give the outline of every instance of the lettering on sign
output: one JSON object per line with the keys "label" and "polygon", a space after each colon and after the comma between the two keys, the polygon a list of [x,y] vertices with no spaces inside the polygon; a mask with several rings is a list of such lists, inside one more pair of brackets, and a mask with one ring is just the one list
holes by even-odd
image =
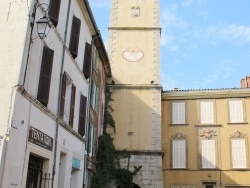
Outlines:
{"label": "lettering on sign", "polygon": [[52,151],[53,147],[53,138],[52,138],[39,130],[31,126],[30,125],[29,136],[29,142],[33,143],[48,150]]}

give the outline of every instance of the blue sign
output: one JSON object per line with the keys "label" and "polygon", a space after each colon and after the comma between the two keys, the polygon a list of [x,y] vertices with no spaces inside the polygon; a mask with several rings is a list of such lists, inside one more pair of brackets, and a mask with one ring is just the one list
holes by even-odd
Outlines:
{"label": "blue sign", "polygon": [[76,158],[73,157],[72,162],[72,168],[74,168],[80,170],[80,160]]}

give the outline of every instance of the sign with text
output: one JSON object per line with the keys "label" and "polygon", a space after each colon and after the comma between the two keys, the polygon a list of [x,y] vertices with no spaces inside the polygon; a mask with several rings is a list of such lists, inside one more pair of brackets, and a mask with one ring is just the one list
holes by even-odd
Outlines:
{"label": "sign with text", "polygon": [[46,149],[52,151],[53,149],[53,138],[52,138],[39,130],[31,126],[30,125],[29,134],[29,140],[28,138],[29,142],[30,142]]}

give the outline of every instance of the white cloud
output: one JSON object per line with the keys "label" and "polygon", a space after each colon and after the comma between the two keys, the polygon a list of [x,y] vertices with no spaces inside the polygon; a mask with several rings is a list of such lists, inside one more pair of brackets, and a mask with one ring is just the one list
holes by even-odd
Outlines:
{"label": "white cloud", "polygon": [[167,8],[162,12],[161,19],[162,32],[161,39],[161,45],[165,47],[167,47],[168,50],[173,52],[178,50],[179,48],[179,44],[180,42],[186,40],[176,35],[175,31],[179,29],[184,29],[188,27],[188,23],[183,19],[179,16],[179,7],[177,4],[173,4],[173,5]]}
{"label": "white cloud", "polygon": [[194,2],[194,0],[185,0],[180,4],[185,7],[190,7]]}
{"label": "white cloud", "polygon": [[221,40],[230,42],[242,44],[243,43],[249,43],[250,41],[250,26],[238,25],[234,24],[230,24],[228,25],[212,25],[207,28],[204,30],[200,31],[200,33],[204,38],[205,40],[210,41],[213,43],[216,43],[221,41]]}

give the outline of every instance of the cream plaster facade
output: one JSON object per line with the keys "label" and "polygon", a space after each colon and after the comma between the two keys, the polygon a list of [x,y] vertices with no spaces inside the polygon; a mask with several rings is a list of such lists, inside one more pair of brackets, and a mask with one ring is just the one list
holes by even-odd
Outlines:
{"label": "cream plaster facade", "polygon": [[[143,188],[159,188],[163,187],[162,166],[161,137],[161,96],[160,73],[160,25],[159,0],[150,0],[146,3],[142,0],[132,0],[128,1],[120,0],[112,0],[112,4],[109,31],[109,41],[108,49],[111,65],[113,82],[109,87],[112,92],[112,97],[114,100],[111,104],[114,111],[112,114],[116,123],[116,132],[114,135],[114,142],[117,150],[125,150],[131,154],[130,167],[142,165],[142,169],[134,179],[134,183]],[[123,165],[126,166],[127,162],[123,161]]]}
{"label": "cream plaster facade", "polygon": [[[187,91],[167,91],[162,93],[162,146],[164,154],[163,161],[164,188],[204,188],[208,187],[217,188],[221,187],[228,188],[250,187],[249,156],[250,147],[249,143],[250,115],[250,89],[226,89],[222,90],[209,90]],[[213,113],[214,121],[209,123],[202,123],[201,110],[201,103],[205,101],[210,101],[214,104],[212,109]],[[185,120],[181,123],[174,123],[174,110],[173,103],[183,104],[185,113],[183,116]],[[241,107],[237,108],[237,114],[243,115],[238,122],[231,122],[231,120],[234,109],[230,109],[230,101],[238,101]],[[213,141],[216,145],[210,148],[210,156],[207,156],[202,148],[202,140]],[[239,150],[237,155],[232,147],[232,140],[242,140],[246,144],[241,145],[242,151]],[[185,148],[178,151],[173,151],[173,141],[181,140],[185,141]],[[174,153],[186,161],[180,166],[173,163]],[[233,162],[238,160],[238,153],[242,158],[244,166],[237,166]],[[202,160],[207,157],[207,161],[211,160],[214,165],[205,167]],[[180,115],[183,112],[179,111]],[[212,154],[213,162],[211,159]]]}

